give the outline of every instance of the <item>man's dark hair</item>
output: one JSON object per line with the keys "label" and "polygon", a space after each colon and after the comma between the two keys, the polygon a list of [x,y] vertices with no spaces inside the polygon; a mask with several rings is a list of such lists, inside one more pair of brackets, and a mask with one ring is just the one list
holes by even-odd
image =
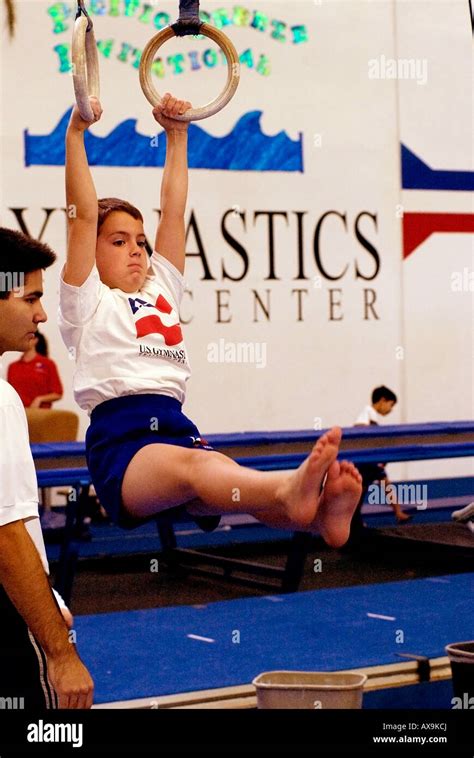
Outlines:
{"label": "man's dark hair", "polygon": [[374,389],[372,393],[372,403],[375,403],[382,399],[393,401],[395,404],[397,401],[397,397],[395,393],[387,387],[382,385]]}
{"label": "man's dark hair", "polygon": [[0,299],[4,300],[9,298],[11,291],[23,286],[25,276],[35,271],[45,269],[52,265],[56,259],[55,253],[45,244],[14,230],[0,227]]}

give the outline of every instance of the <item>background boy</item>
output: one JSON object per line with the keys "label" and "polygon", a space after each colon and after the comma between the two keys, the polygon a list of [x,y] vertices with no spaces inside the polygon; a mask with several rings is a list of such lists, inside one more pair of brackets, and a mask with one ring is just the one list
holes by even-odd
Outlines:
{"label": "background boy", "polygon": [[[370,405],[366,405],[359,414],[355,422],[354,426],[378,425],[393,409],[397,401],[397,395],[387,387],[382,385],[373,390]],[[362,493],[351,523],[351,540],[359,538],[363,525],[361,511],[365,497],[369,488],[372,483],[384,481],[386,490],[390,484],[384,464],[359,464],[358,469],[362,477]],[[398,524],[412,519],[411,515],[405,513],[393,496],[393,486],[388,489],[389,494],[386,499],[392,508]]]}

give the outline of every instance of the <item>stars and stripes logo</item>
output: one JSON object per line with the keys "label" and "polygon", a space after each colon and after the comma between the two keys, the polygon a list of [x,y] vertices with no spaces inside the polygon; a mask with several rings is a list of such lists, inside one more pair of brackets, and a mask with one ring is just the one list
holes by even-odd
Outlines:
{"label": "stars and stripes logo", "polygon": [[165,323],[171,320],[165,317],[172,315],[173,308],[163,295],[159,294],[154,306],[150,303],[140,298],[128,298],[132,313],[135,318],[136,336],[140,338],[153,334],[159,334],[163,336],[166,345],[169,347],[179,344],[183,341],[183,337],[179,321],[173,324]]}

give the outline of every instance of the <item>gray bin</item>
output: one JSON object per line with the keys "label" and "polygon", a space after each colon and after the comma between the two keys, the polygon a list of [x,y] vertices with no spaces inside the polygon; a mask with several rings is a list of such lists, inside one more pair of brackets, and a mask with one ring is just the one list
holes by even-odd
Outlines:
{"label": "gray bin", "polygon": [[288,671],[275,671],[262,673],[253,680],[257,693],[257,708],[264,709],[357,709],[362,708],[363,687],[367,679],[367,675],[355,673],[310,672]]}
{"label": "gray bin", "polygon": [[455,697],[460,698],[462,703],[456,707],[466,708],[470,708],[474,706],[474,641],[452,643],[446,646],[445,650],[449,657],[451,665],[453,686],[453,690]]}

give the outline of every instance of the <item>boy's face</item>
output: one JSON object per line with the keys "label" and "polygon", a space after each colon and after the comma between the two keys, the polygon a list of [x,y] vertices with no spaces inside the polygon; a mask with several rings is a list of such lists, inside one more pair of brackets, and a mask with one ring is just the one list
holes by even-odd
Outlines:
{"label": "boy's face", "polygon": [[388,400],[384,398],[381,398],[376,405],[376,409],[378,413],[384,416],[389,414],[392,410],[395,404],[394,400]]}
{"label": "boy's face", "polygon": [[96,255],[96,263],[101,281],[111,288],[118,288],[127,293],[135,292],[141,288],[145,280],[149,264],[148,255],[146,249],[146,241],[142,222],[123,211],[115,211],[110,213],[101,227],[97,240]]}
{"label": "boy's face", "polygon": [[23,288],[17,292],[11,292],[6,300],[0,299],[0,354],[9,351],[26,351],[35,344],[35,335],[39,323],[47,321],[47,316],[41,304],[41,299],[43,292],[42,271],[38,270],[25,275],[25,283]]}

